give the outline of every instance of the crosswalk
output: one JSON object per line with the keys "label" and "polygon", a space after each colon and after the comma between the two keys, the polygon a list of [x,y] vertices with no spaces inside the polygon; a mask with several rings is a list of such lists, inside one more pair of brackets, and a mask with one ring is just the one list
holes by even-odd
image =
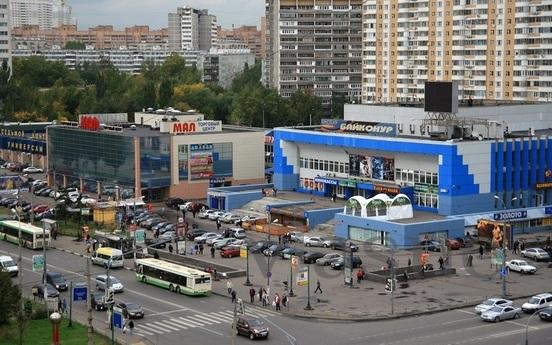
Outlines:
{"label": "crosswalk", "polygon": [[[216,312],[200,313],[170,318],[166,318],[154,321],[147,318],[143,320],[136,321],[134,331],[137,335],[152,336],[168,333],[190,330],[197,328],[204,328],[215,327],[224,324],[231,324],[233,320],[233,310],[221,310]],[[266,318],[276,316],[281,314],[269,309],[264,309],[250,306],[246,306],[245,314],[252,316]]]}

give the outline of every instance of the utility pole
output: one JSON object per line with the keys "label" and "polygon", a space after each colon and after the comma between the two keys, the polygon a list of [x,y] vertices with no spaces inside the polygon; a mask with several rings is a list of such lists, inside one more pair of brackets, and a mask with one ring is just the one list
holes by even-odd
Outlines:
{"label": "utility pole", "polygon": [[42,222],[42,226],[43,234],[42,238],[43,256],[43,280],[42,278],[43,284],[44,302],[47,313],[49,316],[48,307],[48,303],[47,296],[48,298],[46,283],[47,271],[46,250],[46,244],[47,246],[46,237],[46,224],[43,220]]}
{"label": "utility pole", "polygon": [[[12,211],[17,216],[18,224],[18,271],[19,269],[18,278],[18,285],[20,293],[21,298],[20,299],[19,314],[18,312],[19,324],[19,345],[23,345],[23,339],[22,335],[23,331],[22,327],[23,319],[24,303],[22,283],[22,277],[23,273],[22,266],[22,243],[21,224],[20,215],[18,210],[20,206],[19,207],[20,197],[21,192],[18,188],[17,198],[18,204],[15,210],[13,208]],[[8,5],[9,7],[9,0]]]}
{"label": "utility pole", "polygon": [[233,316],[232,325],[232,329],[231,344],[234,345],[235,345],[236,336],[237,330],[236,320],[237,314],[237,305],[235,300],[234,303]]}
{"label": "utility pole", "polygon": [[88,326],[87,337],[88,337],[87,341],[87,345],[93,345],[93,323],[92,325],[93,318],[92,314],[91,295],[91,284],[92,286],[90,267],[90,257],[86,256],[86,268],[87,290],[87,316]]}
{"label": "utility pole", "polygon": [[391,292],[390,297],[391,295],[391,313],[393,316],[394,312],[394,291],[396,287],[395,280],[395,269],[394,252],[394,248],[391,244]]}

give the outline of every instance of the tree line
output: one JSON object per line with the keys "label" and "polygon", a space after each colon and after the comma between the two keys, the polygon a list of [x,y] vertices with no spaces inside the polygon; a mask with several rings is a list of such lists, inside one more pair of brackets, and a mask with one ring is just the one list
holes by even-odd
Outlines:
{"label": "tree line", "polygon": [[204,114],[207,119],[220,120],[224,123],[260,127],[270,127],[320,123],[322,117],[342,117],[344,100],[338,97],[333,100],[331,114],[323,108],[321,100],[308,92],[298,91],[288,99],[282,98],[276,90],[265,88],[261,82],[261,63],[246,67],[243,72],[235,76],[229,89],[202,83],[199,70],[194,66],[187,66],[183,57],[174,53],[160,66],[148,60],[144,63],[138,76],[118,71],[108,60],[97,63],[84,63],[72,71],[63,62],[49,61],[42,57],[15,58],[13,62],[13,77],[8,81],[9,72],[5,63],[0,70],[0,115],[4,121],[26,122],[30,121],[77,120],[79,114],[92,113],[127,113],[131,115],[144,108],[162,108],[171,106],[182,111],[195,109]]}

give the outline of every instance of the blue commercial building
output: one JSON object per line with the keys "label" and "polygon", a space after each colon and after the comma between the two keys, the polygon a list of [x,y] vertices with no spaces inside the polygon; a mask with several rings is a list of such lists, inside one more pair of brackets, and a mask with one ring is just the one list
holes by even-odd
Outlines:
{"label": "blue commercial building", "polygon": [[[414,211],[413,217],[393,219],[385,215],[385,201],[374,199],[362,215],[346,211],[337,215],[336,235],[354,239],[393,245],[400,247],[416,245],[420,240],[461,237],[467,232],[473,232],[480,219],[508,221],[515,234],[550,229],[552,208],[546,207],[552,204],[552,134],[549,130],[552,106],[541,105],[474,107],[461,110],[458,118],[439,121],[426,117],[422,109],[359,105],[346,108],[345,120],[324,122],[321,126],[298,128],[275,128],[274,133],[274,184],[276,188],[350,200],[357,195],[369,201],[380,193],[391,197],[401,194],[407,197]],[[348,203],[350,211],[356,208]]]}

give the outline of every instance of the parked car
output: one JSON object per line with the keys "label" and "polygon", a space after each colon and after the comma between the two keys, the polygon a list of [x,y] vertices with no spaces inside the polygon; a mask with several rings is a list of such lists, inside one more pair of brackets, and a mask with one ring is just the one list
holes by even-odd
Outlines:
{"label": "parked car", "polygon": [[354,252],[358,252],[359,248],[356,244],[352,243],[351,241],[340,238],[335,238],[333,239],[324,241],[324,247],[327,248],[331,248],[335,250],[340,250],[345,251],[350,249]]}
{"label": "parked car", "polygon": [[481,303],[475,307],[475,310],[476,314],[481,314],[481,313],[490,309],[493,307],[498,306],[512,306],[513,302],[510,300],[505,299],[501,298],[489,298]]}
{"label": "parked car", "polygon": [[528,313],[532,313],[538,310],[543,309],[546,307],[552,306],[552,294],[548,293],[543,293],[531,297],[528,302],[524,303],[521,307],[523,311]]}
{"label": "parked car", "polygon": [[240,246],[238,246],[230,245],[223,248],[222,249],[220,252],[221,257],[227,258],[238,257],[240,256]]}
{"label": "parked car", "polygon": [[148,219],[141,223],[141,226],[146,228],[147,229],[151,230],[152,227],[157,224],[161,222],[165,221],[165,219],[159,217],[157,218],[152,218]]}
{"label": "parked car", "polygon": [[122,310],[123,316],[124,317],[130,319],[140,319],[144,317],[144,311],[142,307],[138,304],[134,303],[118,302],[117,304],[116,302],[116,307],[120,308]]}
{"label": "parked car", "polygon": [[39,194],[48,188],[49,187],[47,187],[43,186],[45,187],[35,188],[34,190],[34,194],[37,195],[41,195]]}
{"label": "parked car", "polygon": [[38,214],[47,211],[50,207],[48,205],[40,204],[42,205],[38,205],[33,208],[33,213]]}
{"label": "parked car", "polygon": [[205,241],[206,244],[210,246],[212,246],[214,242],[216,242],[225,238],[223,237],[225,236],[218,234],[217,235],[206,240]]}
{"label": "parked car", "polygon": [[46,288],[46,297],[49,298],[55,298],[59,297],[59,292],[55,287],[50,284],[46,284],[45,288],[43,283],[41,283],[33,285],[31,292],[32,291],[33,296],[40,298],[44,298],[44,291]]}
{"label": "parked car", "polygon": [[327,254],[326,254],[322,257],[316,260],[316,264],[322,266],[327,266],[331,264],[332,262],[344,257],[340,254],[336,253],[329,253]]}
{"label": "parked car", "polygon": [[304,241],[305,246],[309,247],[313,246],[314,247],[322,247],[324,244],[325,239],[322,237],[306,237],[305,236]]}
{"label": "parked car", "polygon": [[107,310],[109,306],[105,301],[105,292],[96,291],[91,293],[91,305],[96,311]]}
{"label": "parked car", "polygon": [[166,231],[159,235],[159,239],[162,240],[171,240],[175,238],[176,236],[176,232],[174,231]]}
{"label": "parked car", "polygon": [[51,219],[55,219],[55,210],[53,209],[49,209],[45,211],[34,215],[34,220]]}
{"label": "parked car", "polygon": [[237,225],[241,226],[243,222],[254,223],[258,220],[260,219],[260,217],[245,215],[247,216],[244,216],[240,219],[235,221],[234,224]]}
{"label": "parked car", "polygon": [[[334,261],[330,263],[331,268],[335,270],[339,270],[344,269],[345,265],[345,258],[341,258]],[[353,256],[352,260],[352,264],[353,268],[357,268],[361,266],[362,264],[362,260],[358,257],[357,256]]]}
{"label": "parked car", "polygon": [[424,249],[423,250],[436,252],[440,252],[441,250],[441,246],[439,242],[440,241],[432,240],[425,240],[420,242],[420,246]]}
{"label": "parked car", "polygon": [[19,273],[19,268],[11,256],[4,255],[0,255],[0,271],[4,271],[8,273],[13,277],[18,275]]}
{"label": "parked car", "polygon": [[216,211],[214,212],[213,212],[208,215],[208,219],[212,221],[215,221],[219,219],[225,213],[222,211]]}
{"label": "parked car", "polygon": [[31,166],[30,166],[23,169],[22,172],[27,174],[42,173],[44,172],[43,169]]}
{"label": "parked car", "polygon": [[222,222],[226,223],[230,223],[234,224],[235,222],[236,221],[241,219],[241,217],[233,214],[231,213],[225,213],[220,219]]}
{"label": "parked car", "polygon": [[447,239],[445,242],[446,245],[449,250],[459,250],[462,246],[462,245],[458,240],[454,239]]}
{"label": "parked car", "polygon": [[541,320],[546,321],[552,321],[552,305],[551,307],[547,307],[542,309],[538,314]]}
{"label": "parked car", "polygon": [[277,244],[277,242],[273,241],[259,241],[254,243],[253,243],[249,250],[250,253],[261,253],[266,249],[271,246],[275,244]]}
{"label": "parked car", "polygon": [[235,238],[240,239],[246,238],[246,231],[242,228],[238,227],[234,227],[229,229],[230,233],[230,237],[231,236]]}
{"label": "parked car", "polygon": [[49,271],[46,274],[46,282],[51,285],[55,287],[58,291],[64,291],[68,290],[68,285],[66,280],[61,273],[57,272]]}
{"label": "parked car", "polygon": [[213,232],[208,232],[200,236],[197,236],[194,240],[194,242],[199,243],[206,243],[207,240],[221,236],[222,237],[221,235]]}
{"label": "parked car", "polygon": [[109,287],[108,284],[107,280],[107,275],[103,274],[96,276],[95,282],[97,291],[98,290],[105,290],[107,286],[116,293],[123,292],[124,287],[123,286],[119,279],[113,276],[109,276]]}
{"label": "parked car", "polygon": [[305,252],[305,251],[299,248],[291,247],[289,247],[279,253],[281,254],[279,254],[282,259],[291,259],[291,256],[303,256]]}
{"label": "parked car", "polygon": [[232,238],[225,238],[223,239],[222,239],[213,243],[213,245],[215,248],[216,249],[220,249],[224,247],[234,243],[239,240]]}
{"label": "parked car", "polygon": [[316,260],[324,256],[324,254],[319,252],[307,252],[307,253],[303,255],[303,262],[306,264],[310,264],[316,262]]}
{"label": "parked car", "polygon": [[165,226],[171,223],[171,222],[165,220],[165,221],[160,222],[151,227],[152,231],[154,231],[159,230]]}
{"label": "parked car", "polygon": [[199,212],[198,217],[201,219],[207,219],[209,216],[211,214],[217,211],[215,210],[206,210]]}
{"label": "parked car", "polygon": [[208,231],[197,229],[189,231],[188,232],[186,235],[186,236],[189,240],[193,240],[197,237],[202,235],[206,233]]}
{"label": "parked car", "polygon": [[178,208],[178,206],[185,203],[186,201],[181,198],[176,197],[174,198],[168,198],[165,202],[166,206],[170,208]]}
{"label": "parked car", "polygon": [[291,232],[289,232],[290,240],[291,242],[302,243],[303,243],[305,237],[303,232],[293,231]]}
{"label": "parked car", "polygon": [[518,272],[524,274],[535,273],[537,269],[536,268],[535,266],[530,265],[524,260],[510,260],[505,263],[506,267],[508,267],[509,270]]}
{"label": "parked car", "polygon": [[266,339],[269,335],[269,328],[264,325],[261,319],[248,315],[244,314],[239,316],[236,323],[236,334],[241,335],[248,336],[252,340],[258,338],[264,338]]}
{"label": "parked car", "polygon": [[271,246],[263,251],[263,254],[266,256],[274,256],[279,255],[279,253],[283,251],[286,247],[286,246],[279,244],[275,244]]}
{"label": "parked car", "polygon": [[503,320],[514,319],[520,318],[521,309],[513,306],[496,306],[482,313],[480,318],[486,321],[498,322]]}
{"label": "parked car", "polygon": [[529,248],[520,252],[523,257],[530,258],[536,261],[542,260],[546,260],[550,259],[550,256],[548,252],[541,248]]}
{"label": "parked car", "polygon": [[167,232],[170,231],[176,232],[176,224],[172,223],[166,223],[161,229],[160,227],[159,233],[162,234]]}
{"label": "parked car", "polygon": [[40,194],[39,192],[39,196],[46,197],[48,197],[50,192],[53,190],[50,188],[45,188],[45,190],[44,188]]}

